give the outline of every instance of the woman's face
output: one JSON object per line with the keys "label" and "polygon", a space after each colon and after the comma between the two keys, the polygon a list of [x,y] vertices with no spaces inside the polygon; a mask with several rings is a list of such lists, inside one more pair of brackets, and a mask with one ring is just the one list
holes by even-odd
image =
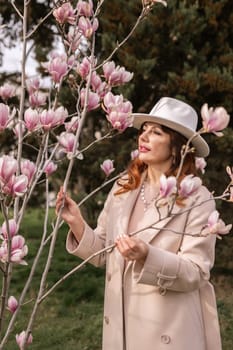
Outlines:
{"label": "woman's face", "polygon": [[149,166],[153,166],[158,170],[162,172],[166,172],[170,168],[172,163],[171,144],[170,135],[164,132],[159,124],[150,122],[145,122],[142,126],[140,135],[138,139],[139,159]]}

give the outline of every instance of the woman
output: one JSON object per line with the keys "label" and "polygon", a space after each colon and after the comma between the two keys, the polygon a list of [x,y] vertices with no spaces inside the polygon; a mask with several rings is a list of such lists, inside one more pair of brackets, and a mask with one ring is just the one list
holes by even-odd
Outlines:
{"label": "woman", "polygon": [[[176,99],[165,97],[157,103],[149,114],[134,114],[134,127],[140,129],[138,141],[139,157],[133,161],[128,170],[128,175],[116,182],[107,199],[104,208],[99,217],[96,230],[91,229],[83,218],[78,207],[72,199],[61,191],[58,195],[56,211],[58,212],[63,202],[62,217],[71,228],[67,238],[67,251],[84,259],[108,245],[116,244],[116,248],[93,258],[90,262],[97,267],[106,264],[106,277],[103,334],[103,350],[161,350],[165,349],[178,350],[221,350],[221,344],[214,292],[209,280],[210,271],[214,262],[215,236],[211,235],[202,238],[198,235],[207,221],[209,215],[215,208],[215,204],[206,188],[201,186],[196,194],[185,200],[176,201],[172,211],[173,215],[167,216],[167,205],[156,206],[159,197],[159,180],[161,175],[178,176],[178,183],[187,175],[195,173],[194,155],[203,157],[209,154],[208,146],[200,135],[195,135],[198,118],[192,107]],[[187,153],[181,172],[178,170],[182,145],[191,137],[195,152]],[[139,231],[135,236],[129,234]]]}

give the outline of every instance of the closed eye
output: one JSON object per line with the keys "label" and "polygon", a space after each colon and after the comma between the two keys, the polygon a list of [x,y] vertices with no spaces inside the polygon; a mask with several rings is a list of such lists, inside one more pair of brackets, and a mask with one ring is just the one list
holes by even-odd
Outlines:
{"label": "closed eye", "polygon": [[157,129],[153,129],[152,131],[153,133],[158,135],[162,135],[162,134],[161,130],[156,128]]}
{"label": "closed eye", "polygon": [[149,132],[150,134],[163,135],[163,132],[161,128],[157,126],[149,124],[146,121],[141,127],[139,131],[139,135],[140,135],[145,132]]}

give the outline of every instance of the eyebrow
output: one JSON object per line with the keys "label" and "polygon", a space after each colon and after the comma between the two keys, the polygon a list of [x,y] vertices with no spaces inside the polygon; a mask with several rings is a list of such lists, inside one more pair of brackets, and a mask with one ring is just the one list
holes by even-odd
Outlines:
{"label": "eyebrow", "polygon": [[144,122],[142,126],[142,128],[145,126],[151,126],[153,128],[157,128],[161,130],[162,130],[162,126],[161,128],[160,124],[158,124],[151,122]]}

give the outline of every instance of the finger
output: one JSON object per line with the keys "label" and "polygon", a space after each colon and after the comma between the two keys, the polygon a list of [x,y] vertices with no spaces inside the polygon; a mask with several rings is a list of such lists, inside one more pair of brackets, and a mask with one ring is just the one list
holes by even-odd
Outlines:
{"label": "finger", "polygon": [[128,236],[126,236],[125,239],[125,241],[130,249],[134,252],[137,252],[138,248],[138,241]]}
{"label": "finger", "polygon": [[125,240],[126,236],[121,234],[116,238],[116,244],[121,247],[124,247],[125,245]]}
{"label": "finger", "polygon": [[119,235],[116,241],[116,245],[119,251],[123,256],[124,258],[131,259],[133,258],[133,252],[129,245],[128,244],[126,237],[126,236]]}
{"label": "finger", "polygon": [[64,195],[63,186],[61,186],[58,192],[57,196],[60,196]]}
{"label": "finger", "polygon": [[61,203],[61,202],[63,199],[64,195],[60,192],[58,192],[56,200],[56,203]]}
{"label": "finger", "polygon": [[64,207],[66,203],[64,202],[66,202],[66,198],[65,198],[63,193],[59,192],[57,196],[56,203],[56,214],[59,214],[57,213],[61,210],[60,209]]}
{"label": "finger", "polygon": [[56,205],[60,206],[62,204],[64,197],[64,196],[58,193],[56,200]]}
{"label": "finger", "polygon": [[56,202],[56,207],[55,205],[56,213],[57,215],[60,210],[62,203],[62,202],[59,198]]}

